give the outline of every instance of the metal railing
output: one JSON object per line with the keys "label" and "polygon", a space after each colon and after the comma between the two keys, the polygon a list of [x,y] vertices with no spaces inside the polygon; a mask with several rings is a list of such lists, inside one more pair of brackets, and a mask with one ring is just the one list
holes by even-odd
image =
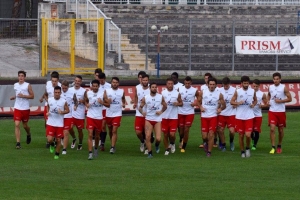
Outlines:
{"label": "metal railing", "polygon": [[20,38],[36,38],[37,36],[37,19],[27,19],[17,18],[19,19],[13,18],[0,18],[0,37],[1,39]]}

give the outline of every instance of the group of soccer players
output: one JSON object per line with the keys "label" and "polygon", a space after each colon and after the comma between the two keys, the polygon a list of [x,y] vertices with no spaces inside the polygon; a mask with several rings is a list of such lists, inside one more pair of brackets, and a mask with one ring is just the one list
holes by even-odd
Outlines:
{"label": "group of soccer players", "polygon": [[[269,87],[268,96],[259,89],[260,83],[258,79],[253,80],[251,88],[249,76],[241,76],[241,88],[232,86],[228,77],[223,78],[221,88],[217,88],[217,81],[209,72],[205,74],[204,79],[206,84],[202,85],[200,91],[192,85],[192,79],[188,76],[184,78],[184,83],[178,83],[178,73],[174,72],[166,81],[166,89],[159,94],[157,84],[149,81],[149,76],[142,70],[138,75],[139,83],[135,89],[135,95],[132,108],[136,109],[135,126],[136,135],[140,141],[140,151],[146,153],[149,159],[153,157],[152,146],[155,133],[155,151],[159,154],[161,137],[163,132],[163,142],[166,156],[175,152],[176,132],[179,132],[179,144],[180,152],[185,153],[189,136],[189,132],[194,120],[195,106],[200,107],[201,117],[201,130],[203,143],[198,147],[203,147],[207,157],[211,156],[212,150],[216,143],[215,138],[219,137],[219,147],[222,151],[226,151],[225,128],[229,128],[230,150],[234,150],[234,134],[239,132],[239,141],[241,153],[241,157],[250,157],[250,149],[256,150],[262,123],[262,108],[269,107],[268,118],[272,148],[270,154],[281,153],[281,146],[284,133],[283,129],[286,125],[285,104],[291,101],[291,96],[287,88],[281,82],[281,75],[277,72],[272,75],[274,84]],[[63,145],[62,154],[66,154],[67,150],[69,134],[73,137],[71,148],[75,148],[77,141],[73,127],[77,127],[78,139],[77,150],[81,150],[83,142],[83,131],[86,117],[86,128],[88,132],[88,160],[98,156],[98,145],[103,152],[107,133],[105,128],[108,127],[111,144],[110,151],[111,155],[116,152],[117,133],[121,123],[122,110],[125,106],[125,99],[124,90],[119,87],[119,77],[112,77],[111,82],[107,84],[105,74],[99,69],[95,69],[95,79],[90,84],[90,91],[82,88],[82,76],[76,76],[71,88],[68,81],[59,82],[59,75],[56,71],[51,74],[51,80],[46,83],[46,89],[39,102],[45,101],[44,115],[45,119],[47,144],[51,153],[55,153],[54,160],[59,158],[61,145]],[[31,142],[30,129],[28,125],[29,115],[29,99],[33,99],[34,95],[31,85],[25,81],[26,71],[18,71],[19,81],[14,85],[15,95],[9,99],[15,100],[14,113],[16,144],[17,149],[21,149],[20,138],[20,127],[21,121],[27,134],[27,145]],[[279,137],[277,149],[275,145],[275,130],[278,126]],[[246,135],[246,144],[243,142]]]}

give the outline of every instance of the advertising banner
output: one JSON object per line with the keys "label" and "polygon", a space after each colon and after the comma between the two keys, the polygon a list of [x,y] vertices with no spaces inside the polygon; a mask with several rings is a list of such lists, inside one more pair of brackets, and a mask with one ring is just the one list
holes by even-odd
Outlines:
{"label": "advertising banner", "polygon": [[235,41],[236,53],[238,54],[242,54],[265,55],[291,55],[300,54],[299,43],[300,45],[300,37],[298,36],[235,36]]}

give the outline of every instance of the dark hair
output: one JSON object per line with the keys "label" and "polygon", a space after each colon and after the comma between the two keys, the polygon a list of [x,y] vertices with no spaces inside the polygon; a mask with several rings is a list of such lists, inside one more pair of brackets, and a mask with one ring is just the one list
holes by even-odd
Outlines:
{"label": "dark hair", "polygon": [[59,86],[55,86],[54,88],[54,92],[56,90],[60,90],[61,92],[61,87]]}
{"label": "dark hair", "polygon": [[212,77],[211,73],[205,73],[204,77],[205,76],[207,76]]}
{"label": "dark hair", "polygon": [[57,71],[53,71],[51,74],[51,78],[55,78],[59,79],[59,73]]}
{"label": "dark hair", "polygon": [[277,76],[281,79],[281,74],[279,72],[275,72],[273,75],[273,78]]}
{"label": "dark hair", "polygon": [[91,82],[92,86],[95,82],[99,87],[100,83],[99,80],[94,80]]}
{"label": "dark hair", "polygon": [[75,78],[78,78],[82,80],[82,76],[78,75],[76,75]]}
{"label": "dark hair", "polygon": [[146,76],[149,80],[149,75],[145,73],[146,74],[142,74],[142,78],[146,78]]}
{"label": "dark hair", "polygon": [[94,74],[99,73],[99,74],[102,73],[102,69],[98,68],[96,68],[94,72]]}
{"label": "dark hair", "polygon": [[173,79],[172,78],[168,78],[167,77],[166,82],[171,81],[174,83]]}
{"label": "dark hair", "polygon": [[149,86],[151,88],[152,85],[157,85],[157,83],[155,82],[151,82]]}
{"label": "dark hair", "polygon": [[183,80],[188,81],[192,81],[192,78],[189,76],[185,76],[187,77]]}
{"label": "dark hair", "polygon": [[119,78],[117,77],[112,77],[111,81],[115,80],[119,82]]}
{"label": "dark hair", "polygon": [[19,72],[18,70],[18,75],[21,74],[23,74],[25,78],[26,76],[26,72],[24,70],[20,70]]}
{"label": "dark hair", "polygon": [[105,79],[106,77],[105,73],[100,73],[98,76],[99,79]]}
{"label": "dark hair", "polygon": [[138,76],[138,78],[141,74],[142,75],[147,73],[144,71],[139,71]]}
{"label": "dark hair", "polygon": [[173,75],[177,77],[177,80],[179,76],[177,72],[173,72],[171,75],[172,77]]}
{"label": "dark hair", "polygon": [[208,85],[210,81],[214,81],[217,85],[217,79],[213,77],[212,77],[208,78],[207,84],[208,82]]}
{"label": "dark hair", "polygon": [[62,84],[60,85],[69,86],[69,82],[66,80],[65,80],[61,83]]}
{"label": "dark hair", "polygon": [[257,85],[260,85],[260,80],[256,79],[254,79],[253,82],[254,83]]}
{"label": "dark hair", "polygon": [[231,83],[231,81],[228,77],[224,77],[222,80],[222,84],[227,85]]}
{"label": "dark hair", "polygon": [[242,76],[241,78],[241,82],[250,82],[250,78],[247,76]]}

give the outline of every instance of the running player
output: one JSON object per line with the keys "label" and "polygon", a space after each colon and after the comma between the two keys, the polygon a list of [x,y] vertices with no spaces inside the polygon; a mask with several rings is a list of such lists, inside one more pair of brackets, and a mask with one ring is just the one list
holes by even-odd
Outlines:
{"label": "running player", "polygon": [[[64,115],[68,113],[69,113],[69,108],[66,101],[62,98],[61,97],[61,87],[57,86],[55,87],[54,88],[54,97],[52,97],[48,98],[47,111],[47,129],[46,127],[47,137],[48,142],[50,145],[50,153],[55,153],[54,159],[58,159],[59,157],[61,143],[60,140],[63,136],[64,122]],[[53,139],[56,138],[56,148],[55,150]]]}
{"label": "running player", "polygon": [[[150,86],[150,94],[149,94],[144,97],[143,98],[139,108],[140,113],[145,117],[146,144],[148,151],[148,158],[152,158],[153,156],[152,151],[151,138],[151,134],[154,129],[156,142],[155,143],[156,153],[160,152],[159,146],[161,138],[161,128],[162,114],[167,108],[167,106],[162,95],[157,93],[157,84],[155,83],[151,83]],[[144,106],[146,107],[146,111],[143,110]]]}
{"label": "running player", "polygon": [[285,103],[291,102],[292,99],[289,91],[285,86],[285,85],[280,83],[281,81],[281,74],[277,72],[273,74],[273,82],[274,84],[269,87],[268,96],[268,103],[270,106],[268,114],[268,123],[270,127],[270,137],[272,148],[270,152],[270,154],[274,154],[275,152],[275,128],[277,125],[279,134],[278,137],[278,143],[276,153],[280,154],[281,152],[282,154],[282,147],[281,149],[282,142],[284,135],[284,127],[286,127],[286,122]]}
{"label": "running player", "polygon": [[29,83],[25,82],[26,75],[26,71],[18,71],[18,82],[14,84],[15,96],[11,97],[10,100],[15,100],[14,107],[14,117],[15,129],[16,145],[16,149],[20,149],[21,148],[20,139],[21,135],[20,126],[22,120],[23,127],[27,134],[26,144],[30,144],[31,140],[30,126],[29,128],[28,124],[30,111],[29,99],[34,99],[34,94],[32,88],[32,87]]}
{"label": "running player", "polygon": [[171,75],[171,79],[173,80],[174,84],[175,91],[176,89],[178,91],[179,88],[185,85],[181,84],[183,83],[178,82],[178,80],[179,76],[177,72],[173,72]]}
{"label": "running player", "polygon": [[[162,132],[164,133],[164,139],[165,155],[169,155],[170,150],[172,152],[170,153],[175,153],[175,147],[176,131],[178,127],[178,106],[182,106],[183,102],[182,104],[181,96],[177,89],[175,89],[173,79],[169,78],[168,77],[166,84],[166,88],[162,93],[162,95],[167,105],[167,109],[165,111],[162,115],[162,120],[161,124],[162,128]],[[170,149],[169,147],[170,144]]]}
{"label": "running player", "polygon": [[119,78],[117,77],[112,77],[111,84],[111,88],[105,90],[104,95],[104,102],[109,105],[106,111],[106,122],[109,129],[109,133],[111,141],[111,145],[110,152],[112,154],[114,154],[116,150],[115,148],[117,140],[117,133],[118,129],[120,126],[122,115],[122,108],[125,108],[125,97],[124,90],[119,88]]}
{"label": "running player", "polygon": [[[253,120],[254,116],[253,107],[257,104],[257,100],[255,91],[250,87],[249,86],[250,82],[250,78],[247,76],[242,76],[241,79],[241,83],[242,87],[236,90],[231,100],[231,105],[233,105],[237,106],[236,117],[236,130],[239,134],[239,141],[241,153],[241,158],[250,157],[250,150],[251,134],[253,130]],[[245,152],[244,137],[246,134],[246,150]]]}
{"label": "running player", "polygon": [[201,114],[201,124],[202,138],[204,142],[205,140],[204,147],[207,157],[210,157],[211,155],[212,148],[214,143],[214,135],[216,131],[217,127],[217,117],[220,112],[226,108],[226,104],[223,97],[222,93],[216,89],[217,85],[217,80],[212,77],[208,79],[208,89],[206,89],[200,92],[198,101],[199,101],[200,108]]}

